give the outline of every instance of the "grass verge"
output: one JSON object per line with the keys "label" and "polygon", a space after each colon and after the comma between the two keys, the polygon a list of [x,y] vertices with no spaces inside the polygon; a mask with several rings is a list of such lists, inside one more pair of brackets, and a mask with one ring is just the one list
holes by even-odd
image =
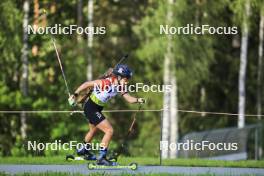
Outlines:
{"label": "grass verge", "polygon": [[[213,160],[193,159],[164,159],[166,160],[162,160],[162,165],[171,166],[189,166],[196,167],[194,166],[211,167],[227,167],[258,168],[264,168],[264,160],[257,161],[255,160],[232,161]],[[83,164],[88,162],[86,161],[74,161],[70,162],[66,161],[64,156],[56,156],[52,157],[0,157],[0,164]],[[159,158],[135,157],[133,158],[129,157],[120,157],[118,161],[118,163],[122,165],[126,165],[132,162],[136,162],[140,165],[159,165]]]}

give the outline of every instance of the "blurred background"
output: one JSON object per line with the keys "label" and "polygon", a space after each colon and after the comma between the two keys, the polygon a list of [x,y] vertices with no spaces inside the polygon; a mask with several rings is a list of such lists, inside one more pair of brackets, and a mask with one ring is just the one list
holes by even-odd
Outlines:
{"label": "blurred background", "polygon": [[[160,85],[164,84],[173,86],[172,91],[165,93],[137,92],[130,95],[147,98],[147,104],[143,106],[142,110],[151,110],[138,113],[134,131],[128,140],[129,144],[126,154],[132,156],[142,156],[170,158],[183,157],[206,157],[225,156],[230,159],[258,159],[262,157],[263,122],[262,118],[263,98],[263,60],[264,5],[262,0],[223,0],[219,1],[201,0],[158,0],[133,0],[129,1],[113,0],[105,1],[83,0],[62,1],[56,0],[5,0],[0,2],[0,66],[1,70],[0,89],[0,156],[44,156],[65,154],[65,151],[56,152],[46,151],[31,152],[24,149],[23,144],[29,140],[36,140],[42,142],[52,142],[59,139],[65,142],[72,140],[82,141],[85,134],[89,129],[86,121],[81,114],[59,113],[28,113],[27,111],[35,110],[56,111],[72,110],[67,101],[68,97],[64,82],[50,35],[29,34],[23,26],[32,25],[43,27],[58,24],[65,26],[73,24],[80,26],[106,27],[106,35],[80,35],[76,34],[68,35],[54,35],[71,93],[81,84],[88,80],[95,79],[106,71],[109,67],[113,67],[124,54],[129,53],[129,58],[125,63],[129,65],[135,73],[130,83],[142,82],[149,85],[155,84]],[[159,151],[159,141],[163,140],[171,142],[184,141],[185,139],[233,142],[238,142],[241,150],[233,153],[224,153],[216,152],[204,154],[198,153],[183,153],[179,151]],[[197,27],[207,23],[211,26],[238,26],[238,34],[234,35],[160,35],[160,25],[167,25],[174,26],[185,26],[190,23]],[[105,114],[110,120],[115,130],[113,142],[109,148],[116,148],[124,138],[132,119],[133,112],[109,112]],[[109,102],[105,110],[118,110],[123,109],[136,110],[138,105],[129,105],[119,96]],[[45,8],[47,15],[41,16]],[[102,138],[100,133],[95,140]],[[239,154],[235,158],[233,154]],[[225,113],[220,114],[210,112]]]}

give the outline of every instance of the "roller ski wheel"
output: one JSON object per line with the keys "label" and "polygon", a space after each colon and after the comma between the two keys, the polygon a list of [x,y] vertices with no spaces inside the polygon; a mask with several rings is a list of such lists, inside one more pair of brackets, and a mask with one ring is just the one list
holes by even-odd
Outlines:
{"label": "roller ski wheel", "polygon": [[88,163],[88,169],[91,170],[95,169],[96,168],[96,164],[94,163]]}
{"label": "roller ski wheel", "polygon": [[137,163],[130,163],[129,166],[131,170],[137,170],[138,166]]}
{"label": "roller ski wheel", "polygon": [[74,155],[69,154],[67,155],[66,156],[66,161],[73,161],[75,159]]}

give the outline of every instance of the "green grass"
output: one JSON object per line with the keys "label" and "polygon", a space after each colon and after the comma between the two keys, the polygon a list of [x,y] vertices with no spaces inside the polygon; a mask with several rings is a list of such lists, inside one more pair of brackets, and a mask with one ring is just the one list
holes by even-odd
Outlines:
{"label": "green grass", "polygon": [[[264,160],[258,161],[253,160],[235,161],[223,161],[196,159],[167,159],[162,161],[162,165],[171,166],[194,166],[215,167],[239,167],[260,168],[264,168]],[[87,161],[75,161],[71,162],[65,161],[65,157],[63,156],[55,156],[53,157],[0,157],[0,164],[80,164],[87,163]],[[146,158],[148,157],[143,158],[135,157],[136,158],[124,157],[120,157],[118,161],[119,164],[125,165],[134,162],[138,163],[140,165],[159,165],[159,158]]]}

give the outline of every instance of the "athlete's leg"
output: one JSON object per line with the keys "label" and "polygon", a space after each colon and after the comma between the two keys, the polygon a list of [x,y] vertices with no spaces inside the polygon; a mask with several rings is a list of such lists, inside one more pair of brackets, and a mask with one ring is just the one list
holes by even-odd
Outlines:
{"label": "athlete's leg", "polygon": [[107,148],[110,142],[113,135],[113,129],[110,123],[107,119],[105,119],[99,123],[96,127],[98,129],[99,129],[104,132],[104,134],[103,138],[101,142],[101,146],[105,148]]}
{"label": "athlete's leg", "polygon": [[84,155],[85,157],[85,159],[90,160],[96,160],[96,156],[90,152],[92,148],[90,147],[92,147],[90,143],[97,129],[96,129],[95,125],[94,125],[90,123],[89,124],[89,130],[85,137],[83,146],[81,148],[77,149],[77,154],[80,155]]}
{"label": "athlete's leg", "polygon": [[85,137],[85,141],[86,143],[90,143],[92,139],[93,138],[95,133],[96,133],[97,129],[96,126],[90,123],[89,124],[89,130],[86,135]]}
{"label": "athlete's leg", "polygon": [[104,135],[100,145],[100,150],[98,160],[98,164],[109,165],[112,163],[106,160],[107,150],[109,144],[113,135],[113,129],[111,125],[107,119],[105,119],[99,123],[96,127],[105,133],[104,134]]}

